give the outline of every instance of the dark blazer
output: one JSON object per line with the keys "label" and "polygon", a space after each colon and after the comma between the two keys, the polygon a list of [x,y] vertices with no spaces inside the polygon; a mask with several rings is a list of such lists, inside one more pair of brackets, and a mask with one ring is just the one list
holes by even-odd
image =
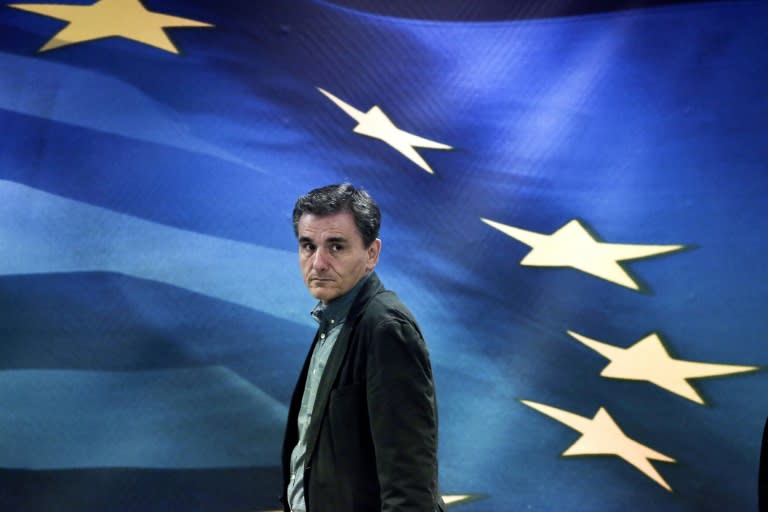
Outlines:
{"label": "dark blazer", "polygon": [[[429,512],[445,510],[437,485],[437,414],[431,366],[426,346],[413,316],[392,292],[386,291],[374,273],[367,279],[353,303],[325,368],[316,397],[312,419],[307,432],[307,453],[304,476],[305,496],[309,512]],[[292,396],[282,453],[284,511],[288,511],[286,492],[290,474],[290,457],[298,439],[297,417],[305,385],[311,355],[318,337],[313,342]]]}

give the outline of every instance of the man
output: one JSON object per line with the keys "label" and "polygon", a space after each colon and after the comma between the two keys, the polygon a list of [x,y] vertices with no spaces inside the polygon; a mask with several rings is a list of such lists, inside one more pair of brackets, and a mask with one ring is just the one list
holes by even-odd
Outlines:
{"label": "man", "polygon": [[307,289],[319,302],[311,314],[320,325],[291,399],[282,456],[284,481],[282,499],[285,512],[429,512],[445,510],[437,488],[437,415],[431,367],[426,346],[413,316],[392,292],[385,290],[374,271],[381,249],[379,208],[368,194],[346,183],[315,189],[297,200],[293,213],[293,228],[299,244],[299,262]]}

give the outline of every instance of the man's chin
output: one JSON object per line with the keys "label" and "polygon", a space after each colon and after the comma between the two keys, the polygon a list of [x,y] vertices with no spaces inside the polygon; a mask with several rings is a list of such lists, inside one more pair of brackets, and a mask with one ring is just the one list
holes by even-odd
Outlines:
{"label": "man's chin", "polygon": [[310,294],[315,298],[323,302],[328,302],[336,298],[339,294],[336,289],[323,286],[319,286],[311,285],[309,289]]}

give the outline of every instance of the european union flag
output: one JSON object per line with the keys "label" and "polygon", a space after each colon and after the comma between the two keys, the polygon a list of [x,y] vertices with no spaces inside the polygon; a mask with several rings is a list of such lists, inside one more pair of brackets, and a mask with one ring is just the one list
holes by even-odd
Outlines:
{"label": "european union flag", "polygon": [[767,347],[768,115],[768,8],[764,2],[520,2],[220,1],[61,0],[54,3],[11,2],[0,13],[0,509],[28,511],[267,511],[279,507],[279,451],[289,396],[313,333],[312,304],[299,275],[290,216],[295,197],[319,185],[348,181],[367,189],[383,208],[381,279],[414,310],[430,347],[440,408],[440,481],[447,500],[457,511],[557,510],[580,511],[635,509],[682,512],[756,509],[760,439],[768,410]]}

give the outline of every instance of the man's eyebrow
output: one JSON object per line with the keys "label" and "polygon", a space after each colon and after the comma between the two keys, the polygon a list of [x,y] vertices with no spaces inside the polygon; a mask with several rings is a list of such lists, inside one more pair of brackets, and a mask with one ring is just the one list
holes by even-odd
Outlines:
{"label": "man's eyebrow", "polygon": [[[330,237],[325,240],[326,245],[327,244],[348,243],[348,239],[344,237]],[[299,243],[314,243],[314,240],[310,237],[305,235],[298,238]]]}

